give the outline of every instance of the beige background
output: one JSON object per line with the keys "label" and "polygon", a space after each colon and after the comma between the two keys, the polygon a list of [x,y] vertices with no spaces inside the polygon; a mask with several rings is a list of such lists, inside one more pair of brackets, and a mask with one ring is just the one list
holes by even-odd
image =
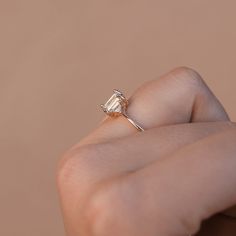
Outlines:
{"label": "beige background", "polygon": [[192,67],[199,71],[226,107],[232,119],[236,119],[235,95],[236,83],[236,58],[235,1],[201,0],[92,0],[75,1],[47,0],[34,1],[30,0],[0,0],[0,106],[1,110],[0,123],[0,152],[1,156],[0,175],[0,205],[0,235],[9,236],[41,236],[64,235],[54,180],[56,164],[63,151],[76,142],[97,124],[103,115],[97,106],[110,95],[113,88],[119,88],[129,95],[140,84],[147,80],[152,79],[174,67],[184,65]]}

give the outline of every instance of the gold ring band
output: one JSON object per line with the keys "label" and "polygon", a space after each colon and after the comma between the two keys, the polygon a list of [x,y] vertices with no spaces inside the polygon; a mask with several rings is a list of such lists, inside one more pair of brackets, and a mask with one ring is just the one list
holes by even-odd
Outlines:
{"label": "gold ring band", "polygon": [[128,101],[123,94],[123,93],[118,90],[114,89],[113,92],[114,92],[112,96],[110,97],[106,103],[101,105],[102,108],[104,112],[108,115],[112,117],[124,116],[138,131],[144,131],[144,129],[132,119],[127,115]]}
{"label": "gold ring band", "polygon": [[127,114],[123,114],[124,117],[127,118],[128,121],[139,131],[144,131],[144,129],[133,120],[130,118],[129,118]]}

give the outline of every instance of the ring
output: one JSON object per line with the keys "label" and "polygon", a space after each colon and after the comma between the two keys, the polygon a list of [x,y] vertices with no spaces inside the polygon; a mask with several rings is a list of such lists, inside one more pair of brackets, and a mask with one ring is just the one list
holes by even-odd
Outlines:
{"label": "ring", "polygon": [[113,92],[114,92],[112,96],[110,97],[106,103],[101,105],[101,106],[103,110],[108,116],[113,117],[123,116],[139,131],[144,131],[144,129],[132,119],[127,115],[128,101],[122,93],[118,90],[114,89]]}

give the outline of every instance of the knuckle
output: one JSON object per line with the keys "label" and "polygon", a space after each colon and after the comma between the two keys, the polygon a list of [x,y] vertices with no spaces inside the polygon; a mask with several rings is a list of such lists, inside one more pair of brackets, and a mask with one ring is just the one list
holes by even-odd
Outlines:
{"label": "knuckle", "polygon": [[182,67],[175,68],[171,73],[177,80],[181,80],[182,81],[187,85],[194,86],[194,88],[201,88],[205,85],[203,80],[199,73],[195,70],[191,68],[182,66]]}
{"label": "knuckle", "polygon": [[86,145],[88,146],[84,146],[77,148],[71,149],[66,152],[59,162],[57,170],[57,182],[59,186],[74,182],[79,183],[88,175],[88,160],[92,158],[95,154],[96,153],[95,148],[93,145]]}
{"label": "knuckle", "polygon": [[146,91],[150,89],[156,88],[158,88],[154,86],[156,85],[160,86],[160,82],[163,85],[168,85],[168,87],[173,87],[181,90],[184,91],[189,94],[192,95],[202,94],[204,96],[209,93],[209,90],[206,84],[201,76],[197,71],[193,69],[188,67],[182,66],[183,67],[178,67],[172,70],[166,74],[162,75],[158,80],[154,79],[146,82],[142,85],[140,89],[144,91]]}

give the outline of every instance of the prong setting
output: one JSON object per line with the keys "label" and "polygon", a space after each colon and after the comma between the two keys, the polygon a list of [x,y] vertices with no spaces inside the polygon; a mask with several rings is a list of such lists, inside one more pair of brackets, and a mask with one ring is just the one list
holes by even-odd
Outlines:
{"label": "prong setting", "polygon": [[114,117],[121,116],[121,115],[127,119],[138,131],[143,131],[145,130],[141,126],[128,116],[126,111],[128,106],[128,101],[123,94],[123,93],[116,89],[113,90],[113,95],[108,99],[106,103],[100,105],[103,111],[109,116]]}
{"label": "prong setting", "polygon": [[128,105],[128,101],[127,100],[122,93],[118,90],[114,89],[113,92],[114,92],[112,96],[109,98],[107,102],[101,105],[102,110],[108,115],[111,116],[118,116],[124,114]]}

